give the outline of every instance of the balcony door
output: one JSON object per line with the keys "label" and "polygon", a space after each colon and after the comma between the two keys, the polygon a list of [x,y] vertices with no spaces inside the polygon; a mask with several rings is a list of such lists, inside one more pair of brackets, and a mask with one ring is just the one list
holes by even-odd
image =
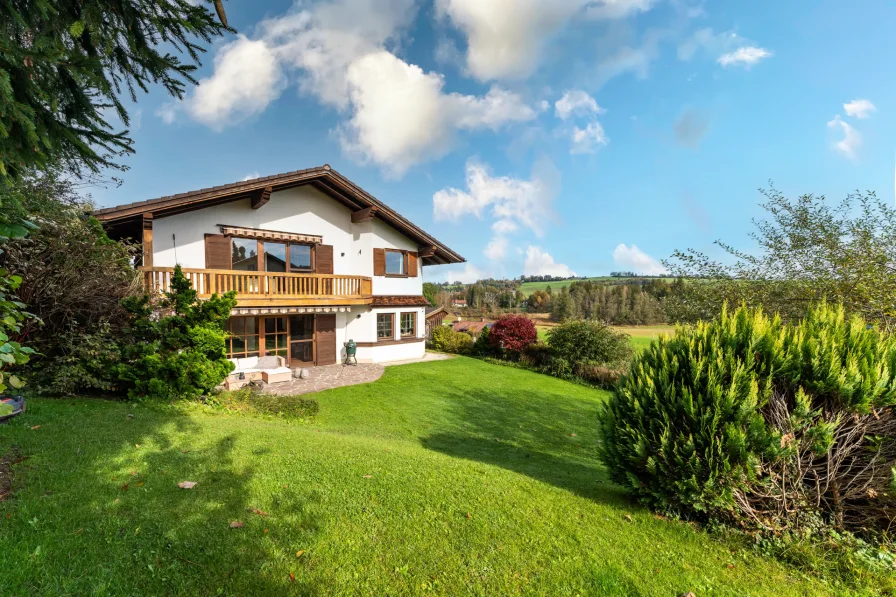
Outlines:
{"label": "balcony door", "polygon": [[289,350],[291,366],[313,365],[315,360],[315,315],[295,315],[289,317]]}

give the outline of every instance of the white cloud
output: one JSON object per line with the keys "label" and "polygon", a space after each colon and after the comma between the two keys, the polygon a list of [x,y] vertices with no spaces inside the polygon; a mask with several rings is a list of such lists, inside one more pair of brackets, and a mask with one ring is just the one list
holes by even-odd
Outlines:
{"label": "white cloud", "polygon": [[552,256],[539,247],[530,245],[526,251],[526,258],[524,264],[524,275],[549,275],[559,277],[572,277],[576,275],[567,265],[556,262]]}
{"label": "white cloud", "polygon": [[157,108],[155,114],[161,119],[164,124],[171,124],[175,122],[177,116],[178,104],[171,102],[166,102]]}
{"label": "white cloud", "polygon": [[728,31],[717,33],[711,28],[704,28],[697,31],[678,46],[677,55],[680,60],[689,61],[702,51],[716,57],[729,52],[736,47],[746,46],[746,40],[733,31]]}
{"label": "white cloud", "polygon": [[638,12],[645,12],[651,9],[653,5],[657,3],[657,0],[605,0],[602,2],[593,3],[585,10],[585,17],[592,19],[613,19],[622,18]]}
{"label": "white cloud", "polygon": [[496,232],[507,232],[518,224],[530,229],[538,236],[543,235],[547,226],[554,218],[552,204],[559,190],[559,174],[553,164],[543,161],[537,164],[530,180],[526,180],[509,177],[495,177],[491,175],[488,166],[471,159],[466,165],[466,177],[467,191],[454,188],[446,188],[435,193],[433,197],[434,220],[459,222],[462,217],[471,215],[481,219],[487,210],[495,219]]}
{"label": "white cloud", "polygon": [[717,62],[724,67],[742,65],[748,68],[762,60],[773,56],[773,52],[764,48],[752,46],[748,46],[739,48],[735,51],[724,54],[717,59]]}
{"label": "white cloud", "polygon": [[493,238],[486,247],[483,254],[491,261],[502,261],[506,256],[509,243],[508,239],[504,236],[499,235]]}
{"label": "white cloud", "polygon": [[637,274],[646,275],[659,275],[666,274],[667,271],[660,262],[643,252],[635,245],[628,246],[621,243],[613,250],[613,260],[617,266],[627,271],[632,271]]}
{"label": "white cloud", "polygon": [[341,130],[342,145],[348,151],[379,164],[393,174],[401,175],[412,165],[443,155],[452,147],[456,130],[497,129],[508,123],[534,119],[537,115],[519,96],[494,86],[484,97],[443,93],[444,79],[436,73],[426,73],[416,65],[410,65],[385,50],[361,58],[351,65],[348,72],[349,93],[353,116]]}
{"label": "white cloud", "polygon": [[215,56],[215,68],[212,76],[201,79],[193,94],[185,105],[187,112],[196,120],[216,130],[221,130],[228,125],[238,123],[264,110],[270,102],[278,98],[286,85],[286,80],[274,51],[262,40],[251,40],[240,34],[235,40],[222,47]]}
{"label": "white cloud", "polygon": [[828,128],[841,131],[843,138],[834,143],[834,148],[848,157],[852,158],[856,158],[856,152],[861,145],[862,141],[861,136],[857,130],[847,122],[843,121],[839,114],[827,123]]}
{"label": "white cloud", "polygon": [[396,46],[415,14],[414,0],[331,0],[261,22],[257,29],[258,39],[251,40],[243,36],[223,47],[215,58],[215,74],[203,80],[186,103],[186,111],[195,119],[218,130],[264,110],[280,94],[291,76],[301,91],[340,111],[347,118],[336,130],[344,151],[362,160],[375,163],[392,175],[401,176],[410,166],[443,156],[454,144],[457,131],[497,130],[508,124],[535,119],[537,114],[519,95],[495,86],[482,96],[444,92],[444,77],[403,61],[387,48]]}
{"label": "white cloud", "polygon": [[242,180],[245,181],[256,179],[260,177],[260,173],[257,171],[253,171],[245,176]]}
{"label": "white cloud", "polygon": [[595,84],[601,85],[618,76],[632,72],[637,79],[644,79],[648,76],[650,64],[659,57],[659,45],[670,35],[670,31],[660,30],[648,30],[643,36],[640,44],[613,45],[612,50],[608,50],[605,57],[597,63]]}
{"label": "white cloud", "polygon": [[463,270],[457,271],[449,270],[445,272],[445,278],[447,282],[454,283],[471,284],[481,279],[485,279],[491,277],[482,270],[469,263],[466,263]]}
{"label": "white cloud", "polygon": [[436,0],[436,13],[447,18],[467,37],[466,66],[472,75],[482,81],[506,78],[523,78],[531,74],[538,67],[543,51],[550,41],[567,26],[573,17],[581,13],[583,18],[598,19],[620,18],[635,12],[647,10],[654,4],[652,0]]}
{"label": "white cloud", "polygon": [[842,105],[847,115],[860,119],[868,118],[872,113],[878,111],[875,105],[867,99],[857,99],[846,103]]}
{"label": "white cloud", "polygon": [[583,154],[596,152],[598,146],[603,146],[608,145],[609,141],[602,126],[598,121],[590,122],[583,130],[577,126],[573,128],[571,135],[572,146],[570,152],[572,154]]}
{"label": "white cloud", "polygon": [[564,94],[555,104],[555,113],[558,118],[565,120],[572,116],[595,114],[600,114],[606,111],[598,105],[595,99],[586,92],[581,90],[568,90]]}

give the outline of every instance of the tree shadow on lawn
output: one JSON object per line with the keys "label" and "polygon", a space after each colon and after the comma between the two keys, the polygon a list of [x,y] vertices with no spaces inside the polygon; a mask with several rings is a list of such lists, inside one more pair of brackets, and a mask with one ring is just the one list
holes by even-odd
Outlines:
{"label": "tree shadow on lawn", "polygon": [[[312,508],[293,489],[278,486],[263,497],[267,503],[253,503],[251,483],[257,468],[255,450],[237,447],[246,438],[205,428],[187,415],[161,409],[107,403],[103,409],[90,400],[79,400],[67,414],[66,404],[36,404],[26,425],[42,425],[13,439],[22,455],[30,457],[16,471],[13,499],[0,505],[0,512],[10,516],[8,544],[0,537],[0,554],[12,547],[15,569],[0,565],[23,594],[184,594],[195,595],[234,594],[317,594],[296,554],[295,544],[306,545],[318,530]],[[180,489],[177,483],[187,480],[198,482],[193,489]],[[242,528],[229,528],[233,520],[243,522]],[[289,567],[295,567],[295,579],[288,578]]]}
{"label": "tree shadow on lawn", "polygon": [[572,492],[585,498],[619,506],[631,506],[622,490],[607,480],[605,472],[597,457],[597,405],[578,400],[572,400],[562,394],[530,389],[525,400],[501,391],[453,392],[450,397],[456,420],[462,422],[454,429],[421,438],[421,444],[426,448],[453,456],[498,466]]}

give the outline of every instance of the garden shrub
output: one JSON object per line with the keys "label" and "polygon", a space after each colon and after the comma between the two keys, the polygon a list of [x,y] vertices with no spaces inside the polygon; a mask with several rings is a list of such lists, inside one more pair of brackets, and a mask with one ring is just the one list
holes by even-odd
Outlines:
{"label": "garden shrub", "polygon": [[222,383],[234,366],[226,357],[225,342],[227,336],[224,327],[236,302],[232,292],[200,301],[190,282],[177,265],[171,280],[171,289],[156,306],[148,295],[125,299],[124,305],[130,315],[126,338],[122,343],[120,363],[114,368],[118,379],[131,398],[147,397],[157,399],[196,398],[211,391],[214,387]]}
{"label": "garden shrub", "polygon": [[539,369],[549,370],[552,359],[552,353],[549,347],[545,343],[537,342],[529,345],[524,349],[520,357],[521,362]]}
{"label": "garden shrub", "polygon": [[547,336],[547,343],[552,352],[551,368],[560,376],[574,374],[578,370],[586,371],[588,365],[599,365],[609,369],[618,368],[628,360],[632,354],[627,335],[616,332],[602,322],[581,320],[571,320],[549,330]]}
{"label": "garden shrub", "polygon": [[489,340],[490,330],[488,327],[484,327],[475,340],[472,347],[471,352],[478,356],[488,356],[494,352]]}
{"label": "garden shrub", "polygon": [[579,378],[585,381],[603,388],[611,388],[615,386],[624,374],[625,369],[621,367],[617,368],[613,368],[593,363],[579,363],[574,370],[574,375]]}
{"label": "garden shrub", "polygon": [[533,320],[521,315],[505,315],[497,320],[493,325],[489,335],[489,342],[493,348],[518,357],[525,348],[537,340],[537,333]]}
{"label": "garden shrub", "polygon": [[462,332],[458,332],[449,326],[437,326],[432,330],[429,342],[429,347],[437,351],[456,354],[469,354],[473,348],[473,340],[470,335]]}
{"label": "garden shrub", "polygon": [[31,377],[38,392],[53,395],[71,396],[93,391],[108,392],[115,389],[114,371],[121,355],[117,345],[118,339],[108,323],[100,323],[93,326],[81,326],[72,321],[66,328],[59,331],[54,349],[54,358],[40,360],[40,365],[31,369]]}
{"label": "garden shrub", "polygon": [[636,357],[599,418],[603,439],[600,454],[613,479],[647,505],[691,517],[716,518],[771,532],[810,528],[820,521],[860,533],[884,531],[896,520],[896,414],[896,338],[867,328],[861,318],[847,318],[843,308],[819,304],[798,324],[786,325],[779,319],[743,307],[691,328],[679,327],[673,337],[661,337]]}

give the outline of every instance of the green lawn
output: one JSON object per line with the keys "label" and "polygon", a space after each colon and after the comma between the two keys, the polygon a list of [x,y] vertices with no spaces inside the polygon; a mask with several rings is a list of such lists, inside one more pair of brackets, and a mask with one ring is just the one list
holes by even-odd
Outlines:
{"label": "green lawn", "polygon": [[[692,591],[697,595],[828,595],[844,593],[775,562],[736,549],[687,524],[663,520],[634,505],[606,480],[596,457],[595,414],[606,394],[542,375],[465,358],[388,368],[379,382],[317,394],[322,412],[312,424],[226,414],[201,407],[154,407],[91,399],[29,401],[29,413],[0,428],[0,454],[13,454],[13,493],[0,506],[0,595],[567,595],[672,596]],[[178,489],[178,481],[198,481],[193,490]]]}

